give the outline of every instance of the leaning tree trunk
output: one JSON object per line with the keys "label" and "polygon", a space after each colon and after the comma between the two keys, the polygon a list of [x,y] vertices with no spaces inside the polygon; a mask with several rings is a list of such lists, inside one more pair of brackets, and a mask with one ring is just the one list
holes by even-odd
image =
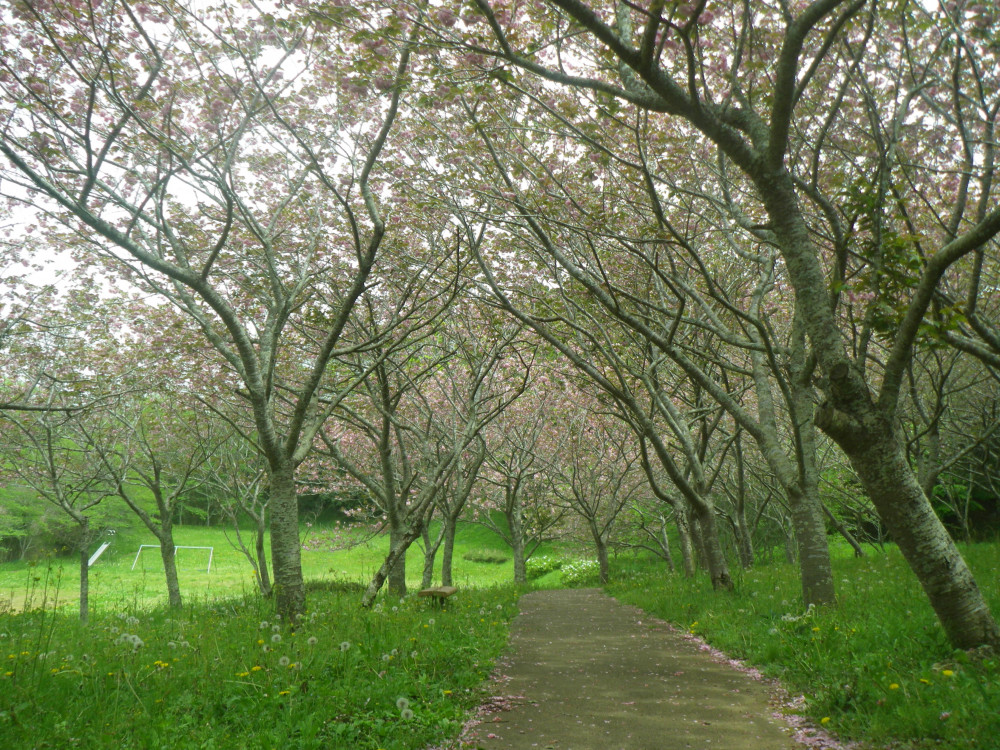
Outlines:
{"label": "leaning tree trunk", "polygon": [[255,543],[256,561],[255,570],[261,595],[266,598],[270,598],[273,593],[273,589],[271,585],[266,556],[265,543],[266,527],[262,516],[258,521],[255,536]]}
{"label": "leaning tree trunk", "polygon": [[376,573],[362,597],[362,606],[369,607],[373,604],[376,596],[383,585],[390,576],[390,572],[396,568],[401,560],[405,560],[405,554],[409,547],[421,534],[421,529],[410,529],[400,532],[390,543],[390,550],[384,562]]}
{"label": "leaning tree trunk", "polygon": [[305,611],[305,593],[301,563],[301,552],[298,521],[298,502],[294,481],[294,469],[288,465],[282,465],[271,470],[270,483],[271,543],[272,563],[277,612],[291,623]]}
{"label": "leaning tree trunk", "polygon": [[169,606],[173,609],[178,609],[182,607],[182,602],[176,565],[176,548],[173,540],[171,527],[167,525],[158,536],[160,543],[160,553],[166,581]]}
{"label": "leaning tree trunk", "polygon": [[881,519],[920,582],[953,647],[966,649],[988,644],[1000,648],[1000,631],[965,561],[922,490],[891,425],[878,417],[868,420],[866,434],[838,434],[834,437],[847,454],[855,471],[873,502]]}

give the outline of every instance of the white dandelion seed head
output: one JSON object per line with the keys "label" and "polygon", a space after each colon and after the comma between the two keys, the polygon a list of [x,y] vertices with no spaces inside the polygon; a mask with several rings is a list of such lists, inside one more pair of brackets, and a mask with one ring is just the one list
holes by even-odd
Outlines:
{"label": "white dandelion seed head", "polygon": [[169,641],[167,644],[170,649],[176,649],[177,645],[175,641]]}
{"label": "white dandelion seed head", "polygon": [[395,613],[397,613],[399,609],[398,606],[393,606],[392,608],[392,612]]}
{"label": "white dandelion seed head", "polygon": [[409,700],[404,697],[399,697],[396,702],[397,709],[401,711],[409,708],[410,704]]}
{"label": "white dandelion seed head", "polygon": [[418,652],[416,651],[412,651],[410,656],[414,659],[417,658],[418,654]]}
{"label": "white dandelion seed head", "polygon": [[276,633],[271,636],[271,641],[274,643],[280,643],[282,639],[281,635],[277,633]]}
{"label": "white dandelion seed head", "polygon": [[271,628],[272,632],[276,633],[280,631],[280,625],[276,624],[275,624],[271,626]]}
{"label": "white dandelion seed head", "polygon": [[410,720],[414,718],[414,713],[411,709],[407,708],[400,711],[400,718],[403,720]]}
{"label": "white dandelion seed head", "polygon": [[436,623],[435,618],[431,618],[428,620],[428,624],[433,626]]}
{"label": "white dandelion seed head", "polygon": [[318,638],[314,636],[312,636],[307,640],[307,644],[310,646],[315,646],[318,642]]}
{"label": "white dandelion seed head", "polygon": [[111,626],[109,630],[112,635],[118,635],[120,632],[119,628],[115,626]]}
{"label": "white dandelion seed head", "polygon": [[290,661],[289,657],[285,656],[282,656],[279,660],[279,662],[278,662],[280,666],[284,667],[289,665]]}
{"label": "white dandelion seed head", "polygon": [[347,641],[342,641],[344,642],[341,642],[339,647],[342,652],[345,652],[351,648],[351,644]]}
{"label": "white dandelion seed head", "polygon": [[260,626],[259,624],[259,629],[263,630],[267,629],[270,625],[267,621],[261,621]]}
{"label": "white dandelion seed head", "polygon": [[382,656],[382,661],[384,662],[388,662],[391,658],[389,654],[385,652]]}

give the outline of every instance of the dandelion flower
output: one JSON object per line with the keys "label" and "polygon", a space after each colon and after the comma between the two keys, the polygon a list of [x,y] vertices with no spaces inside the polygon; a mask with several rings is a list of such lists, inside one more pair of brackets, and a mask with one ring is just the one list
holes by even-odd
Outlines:
{"label": "dandelion flower", "polygon": [[942,671],[942,675],[946,677],[950,677],[954,675],[954,671],[950,669],[945,669]]}
{"label": "dandelion flower", "polygon": [[899,688],[899,684],[895,683],[891,683],[889,686],[890,691],[891,690],[898,690]]}
{"label": "dandelion flower", "polygon": [[414,713],[411,709],[408,708],[401,710],[400,715],[401,719],[406,720],[410,720],[414,718]]}
{"label": "dandelion flower", "polygon": [[824,725],[828,724],[831,720],[829,716],[826,716],[821,719],[820,723]]}
{"label": "dandelion flower", "polygon": [[410,704],[407,698],[403,697],[399,697],[396,702],[397,709],[401,711],[405,710],[405,709],[409,708]]}
{"label": "dandelion flower", "polygon": [[291,691],[289,690],[281,690],[283,691],[279,691],[278,695],[280,696],[284,696],[289,695]]}
{"label": "dandelion flower", "polygon": [[250,671],[252,672],[256,672],[260,671],[264,668],[260,665],[256,665],[252,667]]}

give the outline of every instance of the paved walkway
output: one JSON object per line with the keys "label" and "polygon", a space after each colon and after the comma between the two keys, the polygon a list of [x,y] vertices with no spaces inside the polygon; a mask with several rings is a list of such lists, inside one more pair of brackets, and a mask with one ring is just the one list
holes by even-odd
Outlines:
{"label": "paved walkway", "polygon": [[620,604],[597,589],[534,591],[520,599],[521,612],[514,622],[508,656],[500,664],[501,677],[494,706],[501,709],[485,716],[474,729],[475,747],[490,750],[686,750],[693,747],[726,750],[799,750],[803,747],[792,740],[790,727],[774,717],[768,687],[699,649],[697,644],[637,609]]}

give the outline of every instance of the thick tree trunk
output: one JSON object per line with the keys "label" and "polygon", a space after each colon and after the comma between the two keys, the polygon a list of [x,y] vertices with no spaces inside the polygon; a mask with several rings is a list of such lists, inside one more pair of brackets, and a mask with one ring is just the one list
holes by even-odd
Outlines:
{"label": "thick tree trunk", "polygon": [[390,550],[394,550],[401,545],[405,544],[401,554],[395,556],[394,561],[388,570],[388,592],[401,597],[407,594],[406,577],[406,560],[405,551],[420,534],[419,532],[408,542],[404,541],[409,535],[402,529],[390,525]]}
{"label": "thick tree trunk", "polygon": [[819,500],[816,496],[808,497],[789,490],[789,499],[797,549],[803,600],[807,607],[811,605],[819,606],[836,603],[836,596],[828,545]]}
{"label": "thick tree trunk", "polygon": [[173,609],[178,609],[182,607],[182,602],[176,565],[176,550],[169,525],[159,538],[160,544],[160,551],[167,587],[169,606]]}
{"label": "thick tree trunk", "polygon": [[840,443],[893,539],[916,575],[953,646],[966,649],[988,644],[1000,648],[1000,631],[966,563],[926,497],[891,426],[884,420],[868,420],[868,434],[859,439],[838,435]]}
{"label": "thick tree trunk", "polygon": [[282,466],[271,471],[271,497],[270,502],[272,563],[277,612],[292,622],[305,611],[305,594],[301,563],[301,551],[298,521],[298,499],[295,491],[294,470],[291,466]]}

